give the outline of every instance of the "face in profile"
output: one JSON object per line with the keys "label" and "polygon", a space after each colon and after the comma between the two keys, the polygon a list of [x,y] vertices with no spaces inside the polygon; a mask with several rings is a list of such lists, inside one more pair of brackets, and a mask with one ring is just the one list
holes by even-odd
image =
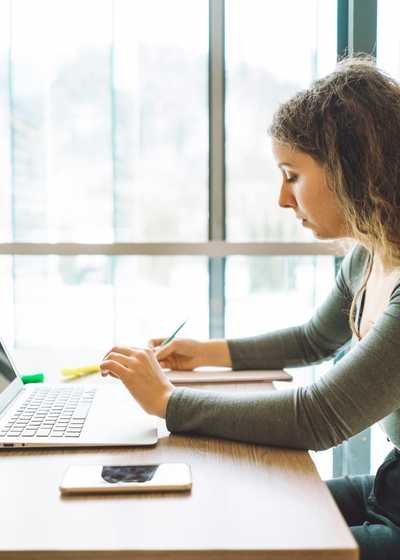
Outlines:
{"label": "face in profile", "polygon": [[301,220],[303,226],[312,230],[317,239],[335,239],[349,236],[349,231],[340,208],[335,194],[329,187],[325,169],[308,154],[296,150],[285,144],[273,139],[272,144],[273,155],[282,174],[282,182],[279,199],[279,205],[283,208],[289,208],[293,210],[297,219]]}

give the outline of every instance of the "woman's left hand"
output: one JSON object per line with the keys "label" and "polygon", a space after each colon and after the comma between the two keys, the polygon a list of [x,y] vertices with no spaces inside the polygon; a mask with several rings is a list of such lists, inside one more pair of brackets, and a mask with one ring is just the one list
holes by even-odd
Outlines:
{"label": "woman's left hand", "polygon": [[175,387],[162,370],[154,354],[153,350],[149,349],[141,349],[116,346],[104,358],[100,367],[103,376],[109,373],[121,380],[136,400],[137,400],[144,410],[150,414],[165,418],[168,401]]}

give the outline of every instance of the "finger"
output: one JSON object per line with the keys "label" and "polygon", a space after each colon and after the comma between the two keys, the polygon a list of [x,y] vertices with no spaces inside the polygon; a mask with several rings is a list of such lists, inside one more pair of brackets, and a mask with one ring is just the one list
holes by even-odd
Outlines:
{"label": "finger", "polygon": [[159,368],[159,363],[157,357],[154,352],[148,349],[146,350],[145,351],[145,355],[150,362],[153,366],[154,367]]}
{"label": "finger", "polygon": [[111,377],[119,379],[117,375],[116,375],[110,371],[104,370],[101,371],[101,376],[104,377],[111,376]]}
{"label": "finger", "polygon": [[109,354],[112,353],[122,354],[128,356],[130,355],[133,348],[134,347],[120,346],[115,346],[110,350]]}
{"label": "finger", "polygon": [[112,374],[113,374],[119,378],[123,379],[129,375],[130,371],[128,368],[118,362],[111,360],[107,360],[101,363],[100,366],[100,370],[105,370]]}
{"label": "finger", "polygon": [[132,367],[133,363],[134,357],[130,356],[126,356],[126,355],[115,352],[111,352],[103,361],[103,362],[107,360],[115,361],[127,367]]}
{"label": "finger", "polygon": [[148,341],[148,346],[151,348],[155,348],[161,345],[165,338],[153,338]]}
{"label": "finger", "polygon": [[168,361],[162,361],[164,362],[159,362],[161,368],[166,369],[172,369],[172,368]]}
{"label": "finger", "polygon": [[121,346],[115,346],[112,348],[103,356],[103,360],[107,358],[112,352],[115,352],[121,354],[129,355],[131,350],[129,347]]}
{"label": "finger", "polygon": [[107,353],[103,355],[101,362],[102,361],[108,356],[108,355],[112,350],[112,349],[108,351],[107,352]]}
{"label": "finger", "polygon": [[130,347],[124,346],[114,346],[108,353],[104,358],[105,359],[113,353],[120,354],[127,356],[129,356],[141,354],[147,350],[149,350],[148,348],[129,346]]}

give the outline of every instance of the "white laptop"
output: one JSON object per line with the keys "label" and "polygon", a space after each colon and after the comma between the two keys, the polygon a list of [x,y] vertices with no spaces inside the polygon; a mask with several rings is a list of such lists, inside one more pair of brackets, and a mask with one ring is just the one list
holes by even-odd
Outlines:
{"label": "white laptop", "polygon": [[154,445],[158,440],[156,418],[144,412],[122,384],[118,381],[100,385],[72,384],[74,383],[53,385],[41,384],[23,384],[14,364],[1,339],[0,340],[0,448],[23,447],[31,448],[36,447],[130,446]]}

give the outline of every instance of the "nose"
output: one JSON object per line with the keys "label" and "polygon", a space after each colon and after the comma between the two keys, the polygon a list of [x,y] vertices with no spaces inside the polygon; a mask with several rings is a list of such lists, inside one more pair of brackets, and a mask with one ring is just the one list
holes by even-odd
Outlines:
{"label": "nose", "polygon": [[291,188],[287,181],[283,181],[280,192],[278,203],[280,207],[285,208],[296,208],[297,206],[296,198],[294,196]]}

